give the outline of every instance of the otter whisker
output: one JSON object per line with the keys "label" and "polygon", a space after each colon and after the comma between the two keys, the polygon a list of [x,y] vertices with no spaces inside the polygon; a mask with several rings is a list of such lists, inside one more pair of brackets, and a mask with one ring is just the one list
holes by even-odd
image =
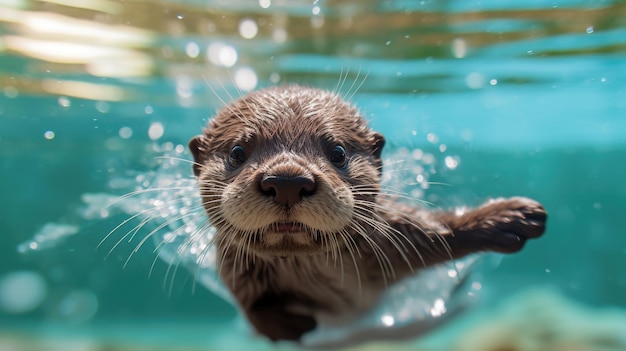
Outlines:
{"label": "otter whisker", "polygon": [[344,231],[338,232],[340,239],[341,237],[346,245],[345,246],[352,259],[354,266],[357,282],[359,294],[363,293],[362,292],[362,288],[361,277],[359,267],[359,265],[355,256],[355,251],[360,258],[360,253],[356,244],[350,235]]}
{"label": "otter whisker", "polygon": [[245,256],[244,254],[246,265],[246,269],[247,271],[250,267],[249,253],[251,252],[250,247],[253,236],[253,234],[249,232],[245,240],[246,245],[245,248]]}
{"label": "otter whisker", "polygon": [[347,101],[350,101],[350,97],[349,99],[348,96],[352,96],[351,94],[352,90],[354,87],[360,76],[362,66],[359,66],[359,68],[357,72],[355,77],[350,86],[346,92],[342,94],[343,98]]}
{"label": "otter whisker", "polygon": [[[214,236],[201,250],[198,254],[196,262],[198,263],[194,271],[194,284],[191,290],[195,291],[196,282],[198,282],[198,276],[202,268],[205,267],[205,260],[207,259],[207,255],[215,248],[215,243],[216,239]],[[212,226],[209,221],[205,221],[191,236],[189,240],[194,241],[196,236],[202,236],[201,234],[209,230]]]}
{"label": "otter whisker", "polygon": [[223,106],[223,107],[228,108],[229,104],[217,93],[210,83],[208,79],[203,72],[202,74],[201,72],[201,77],[202,77],[206,85],[211,91],[215,97],[217,97]]}
{"label": "otter whisker", "polygon": [[355,196],[364,195],[370,195],[377,196],[390,197],[396,199],[400,199],[410,201],[408,202],[426,206],[433,206],[433,204],[423,199],[418,198],[407,195],[403,190],[397,189],[387,186],[381,186],[380,188],[374,185],[355,185],[350,187],[352,188]]}
{"label": "otter whisker", "polygon": [[[195,217],[199,215],[204,215],[201,213],[192,213],[194,212],[176,217],[164,222],[158,226],[146,235],[144,237],[135,247],[126,260],[123,266],[125,268],[132,257],[136,253],[137,253],[147,240],[164,228],[169,226],[174,223],[184,219],[188,217]],[[185,227],[180,227],[173,232],[175,233],[179,230]]]}
{"label": "otter whisker", "polygon": [[[181,261],[180,256],[182,255],[178,254],[174,260],[175,264],[173,262],[169,264],[164,277],[163,285],[163,289],[167,288],[168,279],[169,281],[168,297],[172,295],[175,279],[178,271],[179,265]],[[172,272],[172,267],[174,267]]]}
{"label": "otter whisker", "polygon": [[343,67],[342,67],[337,85],[334,91],[332,92],[335,94],[341,95],[341,92],[345,83],[350,72],[350,66],[348,66],[346,70],[345,74],[343,74]]}
{"label": "otter whisker", "polygon": [[[405,253],[407,249],[404,243],[398,241],[396,237],[392,234],[397,234],[402,237],[404,237],[400,232],[389,226],[384,226],[382,218],[375,218],[378,217],[377,213],[355,206],[355,210],[364,210],[364,213],[355,212],[359,219],[366,223],[370,225],[374,228],[390,242],[400,255],[403,261],[412,269],[411,263]],[[374,219],[371,218],[367,215],[372,215]]]}
{"label": "otter whisker", "polygon": [[392,277],[396,275],[395,274],[392,263],[391,262],[382,248],[370,237],[370,233],[358,222],[355,222],[350,225],[360,237],[371,248],[374,255],[381,270],[381,273],[384,284],[387,285],[388,283],[388,277]]}
{"label": "otter whisker", "polygon": [[[368,70],[361,81],[353,92],[351,93],[346,94],[346,97],[345,97],[347,101],[352,101],[353,98],[361,88],[368,78],[370,73],[370,71]],[[349,92],[350,92],[358,79],[361,72],[361,67],[359,67],[359,70],[354,82],[350,88]]]}
{"label": "otter whisker", "polygon": [[[402,212],[397,214],[402,220],[418,229],[430,242],[434,241],[433,237],[427,236],[427,232],[417,220],[406,213]],[[445,235],[441,235],[436,227],[431,227],[430,232],[442,245],[447,254],[449,259],[453,261],[453,256],[451,248],[445,238]],[[404,237],[406,241],[410,243],[415,247],[411,240],[404,235],[400,237]],[[428,245],[419,245],[424,248],[428,248]],[[452,232],[448,227],[448,232]],[[422,257],[422,263],[425,264]],[[385,207],[381,207],[381,209]]]}

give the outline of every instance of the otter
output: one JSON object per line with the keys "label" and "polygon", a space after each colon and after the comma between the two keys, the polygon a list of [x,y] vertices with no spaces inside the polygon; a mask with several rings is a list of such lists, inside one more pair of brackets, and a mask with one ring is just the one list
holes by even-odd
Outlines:
{"label": "otter", "polygon": [[540,203],[523,197],[493,199],[476,208],[445,212],[412,205],[400,195],[384,191],[379,184],[383,165],[381,155],[386,140],[381,134],[370,129],[357,108],[334,92],[296,85],[261,89],[239,98],[220,110],[200,135],[191,139],[189,145],[194,161],[193,167],[204,209],[216,231],[215,239],[220,277],[256,331],[272,340],[298,340],[321,323],[342,323],[364,312],[373,305],[389,285],[426,267],[478,252],[488,251],[511,253],[519,251],[527,240],[543,235],[547,214]]}

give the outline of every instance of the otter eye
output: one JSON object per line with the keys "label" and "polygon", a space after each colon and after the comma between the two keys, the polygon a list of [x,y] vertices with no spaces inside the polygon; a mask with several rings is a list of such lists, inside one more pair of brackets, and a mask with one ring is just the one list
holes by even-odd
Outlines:
{"label": "otter eye", "polygon": [[246,160],[246,156],[245,151],[243,147],[239,145],[235,145],[231,150],[229,155],[228,162],[231,167],[236,168],[242,165]]}
{"label": "otter eye", "polygon": [[346,162],[346,154],[345,150],[342,146],[338,145],[331,150],[329,158],[332,164],[336,167],[341,168],[345,166]]}

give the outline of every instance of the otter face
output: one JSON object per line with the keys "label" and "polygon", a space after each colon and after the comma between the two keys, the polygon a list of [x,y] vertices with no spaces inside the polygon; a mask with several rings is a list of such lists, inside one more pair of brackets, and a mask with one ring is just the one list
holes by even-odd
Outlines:
{"label": "otter face", "polygon": [[195,160],[194,171],[197,177],[204,206],[212,223],[218,230],[216,238],[218,247],[235,246],[262,255],[279,256],[327,252],[340,245],[348,245],[350,237],[363,232],[368,225],[362,222],[358,209],[370,205],[374,207],[382,164],[380,156],[385,141],[381,135],[370,130],[356,109],[331,92],[295,86],[267,89],[247,95],[218,112],[203,134],[192,139],[189,145]]}

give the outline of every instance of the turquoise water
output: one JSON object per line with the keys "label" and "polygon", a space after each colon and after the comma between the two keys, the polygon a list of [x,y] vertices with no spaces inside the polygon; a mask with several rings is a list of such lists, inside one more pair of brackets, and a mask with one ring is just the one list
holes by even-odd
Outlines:
{"label": "turquoise water", "polygon": [[[446,209],[461,204],[477,205],[489,197],[524,195],[541,201],[549,212],[548,233],[516,255],[504,257],[499,267],[481,272],[482,294],[479,303],[453,326],[399,348],[426,342],[428,349],[453,349],[472,320],[529,291],[550,291],[561,299],[571,299],[592,310],[610,308],[617,315],[626,314],[626,233],[622,226],[626,194],[626,2],[620,1],[421,1],[277,1],[77,2],[0,0],[0,192],[2,199],[0,225],[0,345],[14,345],[16,349],[47,349],[50,339],[80,342],[76,349],[92,350],[96,343],[110,343],[121,350],[137,348],[262,349],[271,347],[245,329],[231,306],[193,281],[193,276],[181,271],[172,284],[166,263],[156,259],[151,249],[141,250],[124,268],[124,263],[137,243],[123,243],[108,256],[112,243],[98,244],[128,214],[103,211],[86,213],[85,194],[121,195],[137,186],[140,177],[158,172],[159,156],[197,134],[221,103],[242,91],[274,84],[297,83],[332,89],[340,85],[389,142],[384,156],[391,162],[421,154],[428,187],[407,176],[406,191]],[[51,222],[71,228],[59,237],[40,240],[41,247],[24,249]],[[613,323],[617,334],[626,335],[623,319]],[[44,344],[18,347],[15,339]],[[555,304],[555,315],[568,315]]]}

